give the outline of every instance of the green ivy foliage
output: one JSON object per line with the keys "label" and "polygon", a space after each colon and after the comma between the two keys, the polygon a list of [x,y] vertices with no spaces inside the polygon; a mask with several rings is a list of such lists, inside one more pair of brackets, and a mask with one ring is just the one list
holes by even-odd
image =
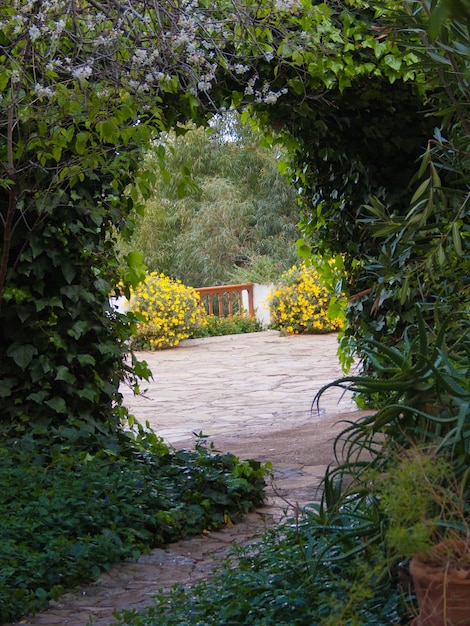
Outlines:
{"label": "green ivy foliage", "polygon": [[[244,3],[236,15],[226,3],[201,3],[189,17],[185,7],[157,7],[143,0],[124,18],[113,3],[77,5],[69,0],[50,0],[37,15],[29,5],[15,0],[0,7],[0,87],[2,92],[0,126],[2,252],[0,258],[0,353],[4,430],[27,428],[27,423],[60,426],[69,420],[107,430],[117,425],[113,406],[119,405],[118,382],[124,376],[122,359],[132,320],[113,315],[106,300],[121,277],[113,240],[117,230],[129,237],[143,201],[155,184],[155,174],[141,168],[145,149],[155,137],[192,117],[202,120],[213,110],[250,103],[263,120],[279,132],[287,148],[296,155],[289,168],[311,204],[305,206],[304,227],[315,248],[348,254],[344,262],[354,290],[363,288],[360,267],[377,257],[379,243],[358,227],[361,206],[373,196],[394,208],[412,192],[402,192],[412,163],[424,147],[432,120],[422,115],[424,74],[416,71],[416,50],[408,51],[389,31],[396,4],[372,6],[367,1]],[[145,276],[137,255],[128,253],[123,277],[127,285]],[[155,155],[158,170],[168,179],[165,145],[159,145]]]}
{"label": "green ivy foliage", "polygon": [[[66,13],[63,22],[58,8],[49,3],[40,17],[22,7],[2,5],[0,36],[0,84],[2,91],[0,126],[0,158],[2,165],[2,183],[0,187],[1,247],[0,278],[0,347],[2,411],[0,429],[3,433],[29,431],[41,433],[52,427],[59,430],[69,424],[88,432],[115,431],[120,415],[113,409],[120,404],[119,381],[129,374],[122,361],[133,320],[114,314],[107,301],[119,278],[112,229],[125,227],[126,215],[137,207],[137,196],[130,187],[141,162],[142,150],[159,124],[158,114],[143,115],[142,104],[114,82],[107,67],[94,67],[92,76],[88,76],[88,56],[94,43],[84,35],[85,22],[96,16],[96,8],[86,16]],[[134,256],[128,258],[127,283],[136,281],[141,271]],[[120,65],[121,44],[108,51],[108,60]],[[108,22],[99,21],[94,25],[96,38],[111,28]],[[79,52],[70,33],[70,27],[83,41]],[[146,195],[146,180],[143,174],[138,182],[141,194]],[[63,63],[72,64],[67,71]]]}
{"label": "green ivy foliage", "polygon": [[115,562],[127,558],[136,558],[150,548],[223,526],[228,520],[234,521],[263,500],[264,478],[267,468],[255,462],[241,460],[230,454],[223,454],[206,445],[202,436],[197,437],[195,450],[172,451],[156,435],[134,428],[136,435],[121,435],[121,449],[106,448],[105,438],[100,439],[102,449],[97,455],[91,455],[69,441],[69,448],[64,448],[59,437],[40,441],[30,435],[3,441],[0,447],[0,520],[3,530],[3,539],[0,549],[0,624],[9,623],[33,612],[46,608],[51,598],[57,599],[66,591],[97,577]]}

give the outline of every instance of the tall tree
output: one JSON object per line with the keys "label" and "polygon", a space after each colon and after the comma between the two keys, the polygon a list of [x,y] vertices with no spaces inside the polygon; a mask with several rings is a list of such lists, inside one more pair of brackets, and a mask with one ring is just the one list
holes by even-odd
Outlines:
{"label": "tall tree", "polygon": [[234,125],[232,115],[229,129],[218,120],[219,130],[209,133],[202,128],[194,128],[179,136],[170,135],[163,144],[167,150],[165,174],[160,173],[154,156],[149,152],[147,165],[157,176],[151,199],[147,201],[144,215],[137,220],[138,226],[125,250],[134,249],[142,251],[144,262],[150,270],[163,272],[195,287],[228,282],[236,267],[246,267],[261,257],[286,269],[296,260],[295,243],[300,234],[296,227],[299,215],[296,190],[280,175],[277,166],[279,153],[260,146],[262,136],[239,124]]}

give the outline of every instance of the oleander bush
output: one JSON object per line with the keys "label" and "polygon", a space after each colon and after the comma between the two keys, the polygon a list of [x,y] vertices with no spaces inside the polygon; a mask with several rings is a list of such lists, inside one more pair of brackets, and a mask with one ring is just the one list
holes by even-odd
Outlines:
{"label": "oleander bush", "polygon": [[13,622],[28,614],[46,608],[51,598],[58,599],[64,592],[96,578],[114,562],[127,558],[137,558],[147,550],[236,520],[263,499],[264,476],[268,468],[255,461],[242,461],[232,454],[220,453],[204,443],[203,436],[199,433],[194,450],[174,450],[165,445],[162,439],[138,426],[136,433],[121,433],[121,438],[107,441],[102,437],[100,453],[91,455],[73,444],[66,446],[50,435],[42,439],[31,435],[2,441],[0,445],[0,523],[2,530],[0,549],[0,624]]}
{"label": "oleander bush", "polygon": [[304,333],[326,333],[340,330],[344,324],[341,318],[329,318],[328,310],[331,294],[322,286],[319,273],[312,264],[302,262],[283,273],[271,299],[270,306],[274,327],[282,329],[289,333],[299,334]]}
{"label": "oleander bush", "polygon": [[193,332],[201,325],[200,300],[196,291],[191,287],[187,287],[177,280],[156,272],[152,272],[146,277],[145,281],[134,290],[129,303],[129,309],[137,315],[138,322],[133,340],[133,347],[137,349],[149,349],[154,350],[176,346],[182,340],[193,336]]}

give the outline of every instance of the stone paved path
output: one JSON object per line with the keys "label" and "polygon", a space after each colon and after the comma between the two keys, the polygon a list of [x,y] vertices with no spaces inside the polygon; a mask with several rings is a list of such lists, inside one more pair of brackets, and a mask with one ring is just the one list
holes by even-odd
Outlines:
{"label": "stone paved path", "polygon": [[150,605],[156,592],[178,583],[186,584],[208,575],[216,562],[224,557],[233,542],[246,543],[285,515],[294,516],[299,507],[318,499],[318,489],[326,467],[333,461],[333,438],[344,426],[344,420],[351,420],[359,415],[350,399],[336,390],[323,397],[320,414],[310,412],[312,399],[318,389],[341,375],[336,355],[336,335],[282,336],[273,330],[261,333],[186,341],[173,350],[140,354],[148,363],[154,375],[144,397],[134,397],[129,389],[123,389],[126,404],[143,424],[147,420],[154,430],[177,448],[193,447],[194,433],[205,432],[219,450],[231,452],[241,457],[273,462],[273,482],[268,486],[266,505],[250,514],[240,524],[159,549],[135,562],[118,564],[96,582],[64,596],[48,610],[19,623],[34,626],[107,626],[113,622],[112,613],[125,608],[142,609]]}

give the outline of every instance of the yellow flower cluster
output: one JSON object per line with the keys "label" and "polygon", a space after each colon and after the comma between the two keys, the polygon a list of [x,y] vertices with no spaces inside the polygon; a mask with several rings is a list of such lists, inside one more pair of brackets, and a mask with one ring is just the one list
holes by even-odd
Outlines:
{"label": "yellow flower cluster", "polygon": [[298,334],[303,333],[327,333],[342,329],[343,321],[338,318],[332,319],[328,317],[328,309],[330,294],[321,286],[319,274],[314,267],[302,263],[292,267],[281,276],[279,285],[275,290],[270,303],[271,314],[274,325],[290,333]]}
{"label": "yellow flower cluster", "polygon": [[198,293],[192,288],[184,285],[179,280],[174,280],[167,276],[153,272],[148,275],[146,279],[133,293],[129,305],[131,311],[140,314],[142,321],[138,323],[134,343],[136,347],[154,350],[176,346],[182,340],[191,337],[194,330],[200,323],[200,301]]}

